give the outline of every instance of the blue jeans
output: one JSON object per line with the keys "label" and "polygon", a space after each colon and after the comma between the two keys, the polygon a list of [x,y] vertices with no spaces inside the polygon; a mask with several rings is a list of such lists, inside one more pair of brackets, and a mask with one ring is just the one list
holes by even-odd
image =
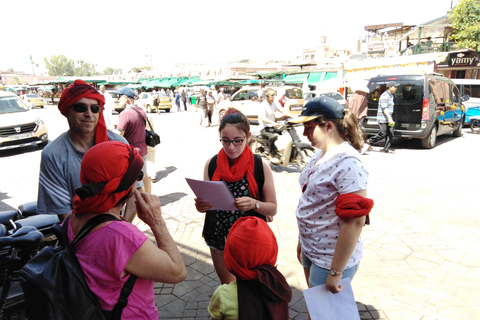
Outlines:
{"label": "blue jeans", "polygon": [[[310,270],[310,273],[308,283],[310,287],[313,287],[325,284],[329,275],[329,270],[320,267],[315,264],[309,259],[305,256],[302,251],[302,265],[306,268]],[[359,267],[359,263],[351,268],[345,269],[342,275],[342,279],[345,278],[350,278],[352,281]]]}

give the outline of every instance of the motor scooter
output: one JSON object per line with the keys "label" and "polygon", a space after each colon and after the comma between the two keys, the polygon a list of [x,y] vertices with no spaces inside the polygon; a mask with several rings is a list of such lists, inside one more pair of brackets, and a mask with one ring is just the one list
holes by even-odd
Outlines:
{"label": "motor scooter", "polygon": [[31,202],[20,205],[16,210],[11,210],[0,212],[0,319],[25,319],[25,302],[23,292],[20,285],[19,278],[19,272],[25,263],[27,262],[42,248],[47,245],[54,246],[57,241],[57,232],[54,226],[59,220],[57,215],[37,215],[36,210],[36,202]]}
{"label": "motor scooter", "polygon": [[[295,164],[302,170],[308,163],[311,157],[315,153],[315,149],[308,143],[303,142],[300,138],[296,130],[297,124],[289,123],[287,119],[280,127],[275,129],[275,133],[279,134],[275,142],[278,150],[278,159],[281,164],[286,167],[291,163]],[[260,134],[256,135],[252,135],[249,142],[249,145],[253,152],[259,154],[271,163],[275,164],[272,160],[272,158],[269,153],[268,139]]]}

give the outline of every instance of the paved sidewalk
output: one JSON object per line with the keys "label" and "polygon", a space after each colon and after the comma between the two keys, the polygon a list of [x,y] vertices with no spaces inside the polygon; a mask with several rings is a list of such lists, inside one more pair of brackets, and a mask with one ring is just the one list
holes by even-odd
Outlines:
{"label": "paved sidewalk", "polygon": [[[477,137],[465,135],[450,142],[439,136],[439,144],[435,149],[425,150],[402,145],[395,155],[373,152],[361,158],[370,172],[369,196],[375,200],[375,206],[371,214],[371,224],[363,229],[364,256],[352,285],[361,319],[420,320],[447,319],[480,319],[480,216],[472,205],[473,197],[480,192],[478,183],[469,179],[461,182],[442,171],[435,161],[441,155],[443,164],[452,163],[451,174],[455,170],[459,154],[463,160],[462,166],[474,168],[476,163],[471,147]],[[158,163],[157,181],[153,185],[153,192],[159,195],[166,222],[182,254],[188,273],[187,280],[177,285],[156,284],[156,302],[162,319],[209,319],[207,308],[210,298],[219,283],[210,258],[209,250],[201,236],[204,216],[195,210],[192,193],[183,177],[201,179],[205,160],[216,152],[221,146],[198,142],[195,138],[202,129],[202,139],[218,139],[217,128],[199,128],[195,117],[189,132],[192,141],[177,140],[170,143],[162,138],[161,150],[182,150],[175,158]],[[299,170],[293,166],[288,168],[273,166],[279,213],[270,225],[277,237],[279,247],[278,268],[285,276],[293,291],[290,312],[290,319],[306,319],[306,306],[302,292],[306,287],[303,269],[296,259],[296,248],[298,233],[295,217],[295,210],[300,193],[298,182]],[[141,222],[136,221],[140,228],[149,232]],[[478,181],[480,174],[474,174]]]}

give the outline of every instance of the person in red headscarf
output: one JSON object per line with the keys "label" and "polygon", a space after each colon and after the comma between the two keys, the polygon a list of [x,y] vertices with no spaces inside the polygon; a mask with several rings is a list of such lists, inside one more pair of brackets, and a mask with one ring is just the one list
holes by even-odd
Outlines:
{"label": "person in red headscarf", "polygon": [[[86,283],[96,296],[103,310],[112,310],[117,302],[124,283],[133,275],[137,276],[133,289],[128,298],[128,303],[122,312],[122,319],[159,319],[158,309],[155,304],[154,282],[178,283],[186,279],[186,269],[181,256],[162,216],[160,201],[157,196],[139,192],[136,188],[136,181],[142,178],[143,161],[134,147],[120,142],[111,141],[98,144],[88,150],[82,160],[80,176],[82,186],[76,190],[77,195],[73,199],[74,206],[68,222],[68,241],[73,241],[74,237],[91,218],[104,213],[112,215],[112,219],[97,226],[76,245],[75,254],[84,272]],[[156,245],[137,227],[122,219],[120,212],[125,202],[132,196],[135,196],[138,217],[149,226],[155,238]]]}
{"label": "person in red headscarf", "polygon": [[[229,272],[225,266],[224,255],[225,240],[234,222],[245,216],[257,216],[265,220],[269,217],[273,217],[277,211],[277,204],[272,172],[269,165],[258,156],[253,154],[247,143],[251,135],[249,121],[246,116],[236,109],[231,108],[225,114],[220,123],[219,129],[220,141],[223,147],[218,154],[207,161],[205,165],[204,180],[223,181],[236,199],[235,204],[237,211],[225,211],[221,210],[211,211],[212,205],[198,198],[194,199],[197,211],[206,213],[203,232],[202,234],[210,250],[214,266],[221,283],[229,283],[235,279],[234,275]],[[263,179],[255,176],[255,172],[263,170]],[[264,186],[258,186],[261,179]],[[259,163],[257,169],[255,163]]]}
{"label": "person in red headscarf", "polygon": [[236,280],[228,284],[224,284],[217,288],[210,302],[208,309],[213,319],[264,319],[289,320],[288,304],[292,296],[292,291],[283,275],[276,269],[275,264],[277,259],[278,247],[275,236],[266,222],[257,217],[248,216],[238,219],[232,226],[225,245],[224,256],[227,269],[236,276]]}
{"label": "person in red headscarf", "polygon": [[128,143],[124,138],[117,134],[107,130],[102,112],[105,101],[104,96],[94,88],[82,80],[76,80],[63,91],[58,106],[59,110],[67,119],[69,126],[69,130],[47,145],[42,152],[40,168],[39,187],[37,203],[37,214],[57,214],[61,220],[72,210],[72,200],[75,195],[75,190],[81,186],[79,178],[80,172],[80,164],[84,155],[92,146],[105,141],[120,141],[124,143]]}

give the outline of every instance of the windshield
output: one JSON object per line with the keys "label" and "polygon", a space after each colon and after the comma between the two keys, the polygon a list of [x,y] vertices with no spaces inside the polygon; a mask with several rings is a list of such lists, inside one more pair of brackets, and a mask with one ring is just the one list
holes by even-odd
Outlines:
{"label": "windshield", "polygon": [[26,97],[29,98],[39,98],[39,96],[37,95],[31,94],[27,94]]}
{"label": "windshield", "polygon": [[302,89],[298,88],[294,88],[290,89],[287,89],[285,92],[285,94],[286,98],[293,99],[303,99],[303,93]]}
{"label": "windshield", "polygon": [[320,93],[319,96],[325,96],[330,97],[336,100],[341,100],[345,99],[343,97],[340,93],[332,92],[330,93]]}
{"label": "windshield", "polygon": [[20,101],[17,97],[0,97],[0,114],[11,113],[28,111],[29,110],[27,106]]}

